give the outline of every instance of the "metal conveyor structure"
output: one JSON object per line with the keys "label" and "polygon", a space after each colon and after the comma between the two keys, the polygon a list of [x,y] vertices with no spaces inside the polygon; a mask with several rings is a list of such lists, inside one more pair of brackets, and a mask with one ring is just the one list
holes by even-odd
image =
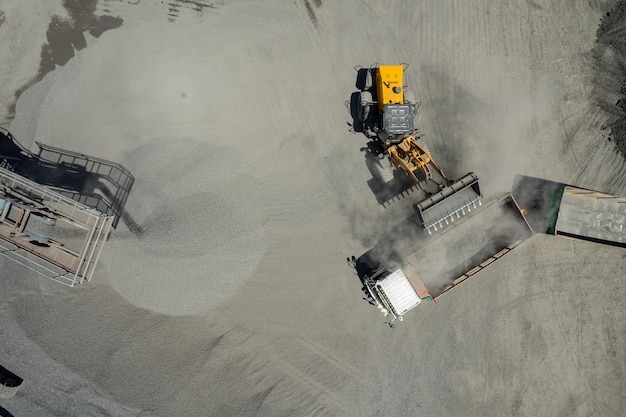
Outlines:
{"label": "metal conveyor structure", "polygon": [[94,270],[114,220],[114,216],[97,210],[63,195],[56,191],[28,179],[6,169],[0,167],[0,255],[10,259],[40,274],[69,286],[73,286],[87,282],[92,278]]}

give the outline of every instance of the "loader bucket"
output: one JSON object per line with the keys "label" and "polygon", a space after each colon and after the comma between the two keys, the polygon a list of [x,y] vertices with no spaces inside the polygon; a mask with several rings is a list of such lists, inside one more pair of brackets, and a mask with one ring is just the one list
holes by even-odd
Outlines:
{"label": "loader bucket", "polygon": [[416,205],[417,211],[423,226],[431,235],[433,231],[440,230],[451,222],[452,222],[481,205],[481,195],[477,176],[473,173],[469,173],[457,181],[445,187],[437,193],[430,196]]}

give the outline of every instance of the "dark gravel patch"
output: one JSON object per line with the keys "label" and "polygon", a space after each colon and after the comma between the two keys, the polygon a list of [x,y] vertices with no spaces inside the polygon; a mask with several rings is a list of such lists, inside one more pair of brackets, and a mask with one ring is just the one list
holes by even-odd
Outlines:
{"label": "dark gravel patch", "polygon": [[614,143],[617,151],[626,159],[626,1],[620,0],[614,4],[601,20],[597,33],[597,44],[593,52],[596,70],[595,83],[595,93],[597,104],[607,112],[610,116],[606,127],[611,131],[608,140]]}

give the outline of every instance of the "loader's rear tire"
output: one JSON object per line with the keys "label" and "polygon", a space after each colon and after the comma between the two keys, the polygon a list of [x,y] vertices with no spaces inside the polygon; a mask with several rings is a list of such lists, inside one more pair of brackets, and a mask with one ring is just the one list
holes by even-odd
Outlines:
{"label": "loader's rear tire", "polygon": [[394,168],[389,163],[387,159],[380,160],[376,160],[372,165],[373,171],[373,175],[380,183],[384,185],[389,183],[394,180]]}
{"label": "loader's rear tire", "polygon": [[358,113],[359,121],[363,122],[366,121],[369,115],[372,103],[372,96],[370,92],[366,91],[361,91],[359,97],[359,111]]}

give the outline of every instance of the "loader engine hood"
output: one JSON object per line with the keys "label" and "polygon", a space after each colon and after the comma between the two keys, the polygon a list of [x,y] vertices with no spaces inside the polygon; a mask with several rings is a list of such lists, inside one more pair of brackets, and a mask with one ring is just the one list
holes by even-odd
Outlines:
{"label": "loader engine hood", "polygon": [[386,104],[383,109],[383,116],[382,120],[383,126],[383,130],[389,135],[407,135],[412,133],[414,129],[414,125],[413,121],[414,117],[414,111],[411,104]]}

